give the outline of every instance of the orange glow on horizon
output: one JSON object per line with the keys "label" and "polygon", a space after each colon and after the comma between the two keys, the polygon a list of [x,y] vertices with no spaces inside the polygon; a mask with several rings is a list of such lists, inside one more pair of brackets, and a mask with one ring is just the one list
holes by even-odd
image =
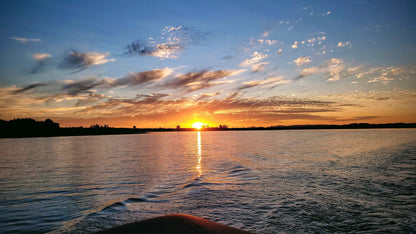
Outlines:
{"label": "orange glow on horizon", "polygon": [[201,122],[196,122],[192,124],[192,128],[198,129],[198,130],[202,128],[202,127],[206,125],[207,124],[205,124]]}

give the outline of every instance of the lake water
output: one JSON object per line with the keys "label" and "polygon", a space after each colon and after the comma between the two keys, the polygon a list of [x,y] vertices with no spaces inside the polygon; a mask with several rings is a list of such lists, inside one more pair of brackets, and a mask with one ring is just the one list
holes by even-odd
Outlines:
{"label": "lake water", "polygon": [[265,131],[178,132],[131,135],[89,136],[39,138],[0,139],[0,233],[24,233],[65,232],[74,233],[91,232],[121,224],[171,213],[186,213],[257,233],[303,232],[416,232],[416,129],[380,129],[376,130],[301,130]]}

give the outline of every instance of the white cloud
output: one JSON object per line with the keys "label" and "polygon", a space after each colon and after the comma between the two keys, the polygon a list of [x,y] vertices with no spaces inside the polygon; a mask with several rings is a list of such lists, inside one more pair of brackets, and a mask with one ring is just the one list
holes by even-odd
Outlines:
{"label": "white cloud", "polygon": [[32,55],[33,59],[40,61],[45,59],[48,58],[53,57],[49,54],[45,53],[41,54],[34,54]]}
{"label": "white cloud", "polygon": [[177,43],[166,43],[162,44],[159,44],[155,46],[155,50],[148,54],[152,56],[159,57],[161,60],[166,59],[174,59],[178,57],[179,53],[179,51],[183,48]]}
{"label": "white cloud", "polygon": [[276,40],[266,40],[266,43],[269,45],[273,45],[279,42]]}
{"label": "white cloud", "polygon": [[263,54],[259,52],[255,51],[251,56],[251,59],[247,59],[241,63],[240,64],[239,66],[246,67],[244,66],[249,66],[259,62],[267,58],[268,56],[267,54]]}
{"label": "white cloud", "polygon": [[182,26],[175,27],[171,26],[166,26],[163,30],[162,34],[165,34],[167,32],[177,31],[181,30]]}
{"label": "white cloud", "polygon": [[302,69],[299,75],[296,79],[302,79],[302,78],[316,74],[321,74],[325,77],[327,81],[336,81],[347,77],[352,78],[364,80],[364,82],[371,83],[380,83],[387,84],[393,81],[411,80],[415,77],[416,71],[416,66],[407,66],[399,67],[395,66],[385,67],[366,67],[362,65],[356,66],[345,64],[342,59],[332,58],[315,67],[311,67]]}
{"label": "white cloud", "polygon": [[312,67],[303,69],[297,79],[300,79],[304,77],[316,74],[321,73],[329,75],[329,77],[326,81],[336,81],[340,79],[341,77],[341,73],[344,69],[343,61],[340,59],[333,58],[333,59],[328,60],[323,63],[318,67]]}
{"label": "white cloud", "polygon": [[32,42],[39,42],[43,40],[39,39],[34,39],[28,38],[14,37],[10,37],[10,39],[21,42],[21,43]]}
{"label": "white cloud", "polygon": [[308,41],[306,42],[313,43],[316,41],[316,38],[311,38],[306,40]]}
{"label": "white cloud", "polygon": [[262,35],[262,37],[267,37],[269,35],[269,31],[265,31]]}
{"label": "white cloud", "polygon": [[307,63],[311,62],[310,57],[311,56],[307,56],[305,57],[300,57],[293,61],[294,62],[298,65],[296,66],[300,66]]}
{"label": "white cloud", "polygon": [[115,59],[105,59],[109,54],[109,52],[103,53],[102,53],[89,52],[85,53],[85,59],[89,61],[91,65],[99,65],[107,63],[111,61],[115,61]]}
{"label": "white cloud", "polygon": [[327,11],[327,12],[322,14],[322,16],[326,16],[331,14],[331,11]]}
{"label": "white cloud", "polygon": [[367,79],[367,83],[375,83],[380,82],[386,84],[387,84],[394,80],[406,80],[413,79],[413,78],[416,73],[416,69],[414,66],[410,66],[400,67],[391,66],[389,67],[377,67],[369,69],[365,71],[364,72],[362,67],[354,73],[357,79]]}
{"label": "white cloud", "polygon": [[332,58],[331,60],[330,58],[327,68],[330,75],[330,78],[326,80],[331,81],[336,81],[340,79],[340,74],[341,72],[344,68],[343,64],[342,66],[343,61],[340,59]]}
{"label": "white cloud", "polygon": [[349,41],[345,41],[347,42],[340,42],[336,45],[339,47],[344,47],[352,45],[351,44],[351,42]]}
{"label": "white cloud", "polygon": [[283,50],[281,49],[279,49],[277,53],[278,54],[282,54]]}
{"label": "white cloud", "polygon": [[318,67],[309,67],[311,68],[306,68],[302,70],[299,77],[297,78],[302,78],[308,76],[321,72],[321,69]]}
{"label": "white cloud", "polygon": [[292,44],[291,48],[294,49],[298,48],[298,43],[296,40],[293,45]]}
{"label": "white cloud", "polygon": [[390,77],[386,76],[388,74],[384,74],[378,77],[376,77],[373,79],[366,82],[368,83],[372,83],[381,82],[385,84],[390,83],[390,81],[393,81],[394,79]]}
{"label": "white cloud", "polygon": [[272,40],[266,39],[268,40],[261,39],[257,39],[257,42],[261,44],[265,43],[263,44],[273,45],[278,43],[280,42],[276,40]]}

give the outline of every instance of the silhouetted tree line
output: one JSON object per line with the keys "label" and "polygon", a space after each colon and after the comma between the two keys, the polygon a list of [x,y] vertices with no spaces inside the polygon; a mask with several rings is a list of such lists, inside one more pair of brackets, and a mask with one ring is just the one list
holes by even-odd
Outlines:
{"label": "silhouetted tree line", "polygon": [[[21,119],[19,118],[8,121],[0,120],[0,138],[11,137],[37,137],[60,136],[96,135],[127,134],[136,134],[148,132],[186,131],[197,131],[193,128],[181,128],[178,126],[175,128],[145,128],[139,129],[134,127],[132,128],[114,128],[107,125],[92,125],[88,128],[79,127],[67,128],[60,128],[59,123],[56,123],[49,119],[42,121],[38,121],[28,118]],[[350,123],[352,124],[340,125],[301,125],[281,126],[259,127],[237,128],[230,128],[226,125],[222,125],[212,128],[208,127],[200,129],[203,131],[221,131],[256,130],[285,130],[308,129],[362,129],[385,128],[416,128],[416,123],[393,123],[379,124],[357,123]]]}
{"label": "silhouetted tree line", "polygon": [[109,126],[107,125],[102,125],[96,124],[94,125],[90,125],[90,128],[109,128]]}
{"label": "silhouetted tree line", "polygon": [[299,125],[279,126],[261,127],[239,128],[229,128],[229,130],[297,130],[318,129],[366,129],[389,128],[416,128],[416,123],[390,123],[380,124],[358,123],[349,123],[351,124],[337,125]]}
{"label": "silhouetted tree line", "polygon": [[416,128],[416,123],[392,123],[380,124],[358,123],[349,123],[351,124],[339,125],[294,125],[282,126],[284,125],[279,126],[259,127],[254,126],[250,127],[242,127],[236,128],[228,127],[228,125],[219,125],[219,127],[208,127],[202,128],[198,130],[194,128],[181,128],[179,125],[175,128],[143,128],[142,130],[149,132],[158,132],[181,131],[239,131],[262,130],[296,130],[319,129],[366,129],[389,128]]}
{"label": "silhouetted tree line", "polygon": [[80,127],[74,128],[60,128],[59,122],[58,124],[47,118],[45,121],[37,121],[33,119],[27,118],[21,119],[19,118],[8,121],[0,120],[0,138],[11,137],[39,137],[62,136],[92,135],[100,135],[123,134],[131,134],[144,133],[144,131],[139,129],[119,128],[112,128],[107,125],[91,125],[90,128],[84,128]]}
{"label": "silhouetted tree line", "polygon": [[24,129],[54,129],[59,128],[59,123],[54,123],[51,119],[47,119],[44,121],[37,121],[33,119],[27,118],[22,118],[24,119],[17,118],[19,119],[15,119],[8,121],[0,120],[0,127],[3,128]]}
{"label": "silhouetted tree line", "polygon": [[49,119],[47,119],[44,121],[37,121],[33,119],[27,118],[21,118],[23,119],[17,118],[19,119],[15,119],[8,121],[0,120],[0,137],[20,137],[33,136],[37,135],[41,136],[45,135],[46,136],[56,132],[56,130],[60,128],[59,123],[56,123]]}

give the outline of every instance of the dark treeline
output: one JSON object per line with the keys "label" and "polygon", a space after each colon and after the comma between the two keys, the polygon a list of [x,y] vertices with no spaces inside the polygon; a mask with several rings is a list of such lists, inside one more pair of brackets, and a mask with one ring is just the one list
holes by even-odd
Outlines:
{"label": "dark treeline", "polygon": [[[220,127],[204,127],[197,131],[236,131],[265,130],[300,130],[305,129],[303,130],[312,129],[366,129],[389,128],[416,128],[416,123],[392,123],[380,124],[358,123],[350,123],[352,124],[338,125],[297,125],[281,126],[259,127],[244,127],[240,128]],[[149,132],[159,132],[180,131],[194,131],[197,129],[191,128],[142,128],[142,130]]]}
{"label": "dark treeline", "polygon": [[[26,118],[24,119],[16,119],[8,121],[0,120],[0,138],[17,137],[38,137],[61,136],[94,135],[128,134],[136,134],[148,132],[190,131],[194,131],[197,129],[189,128],[180,128],[179,126],[175,128],[126,128],[113,128],[106,125],[92,125],[88,128],[81,127],[61,128],[59,124],[47,119],[44,121],[37,121],[33,119]],[[395,123],[379,124],[357,123],[350,123],[352,124],[340,125],[301,125],[281,126],[259,127],[235,128],[230,128],[226,125],[220,125],[220,127],[204,127],[198,131],[218,131],[263,130],[282,130],[317,129],[365,129],[388,128],[416,128],[416,123]]]}
{"label": "dark treeline", "polygon": [[125,128],[112,128],[107,125],[99,126],[101,125],[92,125],[88,128],[79,127],[67,128],[61,128],[59,124],[60,123],[56,123],[49,119],[47,119],[44,121],[37,121],[33,119],[27,118],[22,119],[16,119],[8,121],[0,120],[0,138],[31,137],[40,137],[63,136],[93,135],[101,135],[124,134],[133,134],[144,133],[144,130]]}
{"label": "dark treeline", "polygon": [[350,123],[352,124],[338,125],[299,125],[279,126],[261,127],[239,128],[231,128],[228,130],[286,130],[319,129],[366,129],[389,128],[416,128],[416,123],[392,123],[380,124],[358,123]]}

